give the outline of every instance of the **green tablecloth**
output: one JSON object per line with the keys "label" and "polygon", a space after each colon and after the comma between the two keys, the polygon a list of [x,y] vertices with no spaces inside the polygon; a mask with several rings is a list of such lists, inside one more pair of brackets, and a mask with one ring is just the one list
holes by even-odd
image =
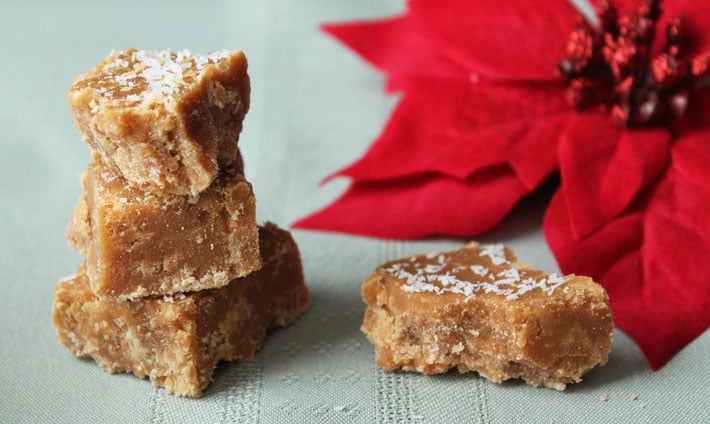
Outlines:
{"label": "green tablecloth", "polygon": [[[86,1],[0,2],[0,174],[0,263],[4,301],[0,309],[0,422],[31,422],[373,422],[709,422],[710,335],[706,332],[658,372],[651,372],[634,342],[617,330],[609,363],[564,392],[529,387],[518,382],[495,385],[473,374],[430,376],[384,372],[375,367],[373,349],[359,330],[364,308],[358,292],[359,284],[379,263],[406,255],[461,246],[464,240],[396,242],[296,231],[313,300],[311,310],[289,328],[274,332],[252,363],[220,364],[205,397],[197,400],[172,397],[133,375],[106,375],[91,361],[73,358],[59,343],[50,320],[54,286],[60,277],[71,274],[83,258],[68,248],[63,233],[80,190],[78,176],[86,167],[90,153],[75,129],[64,93],[76,76],[93,66],[113,49],[135,46],[148,49],[188,48],[195,52],[242,47],[249,57],[254,99],[241,138],[247,177],[253,182],[258,202],[258,217],[285,226],[333,200],[346,187],[347,181],[337,181],[319,189],[318,180],[359,156],[382,127],[397,98],[382,95],[382,77],[341,46],[317,31],[318,23],[379,16],[401,11],[402,1],[247,0],[204,3],[180,1],[106,3]],[[544,195],[526,201],[498,229],[480,239],[509,243],[523,260],[551,272],[557,269],[540,231]]]}

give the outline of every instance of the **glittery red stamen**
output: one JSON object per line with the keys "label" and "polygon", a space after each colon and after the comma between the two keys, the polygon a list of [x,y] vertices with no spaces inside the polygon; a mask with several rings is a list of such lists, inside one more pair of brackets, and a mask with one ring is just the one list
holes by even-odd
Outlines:
{"label": "glittery red stamen", "polygon": [[662,52],[653,57],[651,50],[656,35],[655,26],[661,14],[661,0],[645,0],[634,13],[623,15],[609,2],[603,0],[598,7],[599,26],[595,27],[580,17],[570,37],[567,47],[568,58],[557,66],[561,74],[569,80],[568,100],[578,111],[602,105],[610,111],[615,122],[621,126],[635,127],[651,125],[664,125],[674,118],[683,115],[687,109],[689,95],[710,77],[710,53],[705,53],[694,58],[687,58],[684,51],[688,38],[681,17],[670,18],[665,30],[666,44]]}

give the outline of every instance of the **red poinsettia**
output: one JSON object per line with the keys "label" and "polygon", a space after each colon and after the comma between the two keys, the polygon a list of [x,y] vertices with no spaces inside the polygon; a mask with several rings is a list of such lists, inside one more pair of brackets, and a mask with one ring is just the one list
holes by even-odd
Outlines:
{"label": "red poinsettia", "polygon": [[710,2],[683,0],[638,3],[628,0],[598,5],[598,25],[583,22],[574,8],[564,0],[510,1],[410,0],[403,15],[378,21],[328,25],[323,28],[387,74],[387,89],[403,93],[384,130],[363,157],[332,176],[347,176],[353,181],[346,193],[330,206],[296,223],[296,227],[401,239],[436,235],[471,236],[494,227],[523,197],[557,172],[562,180],[546,212],[543,230],[563,272],[591,275],[607,288],[617,325],[637,341],[654,370],[660,367],[710,325],[710,146],[710,91],[707,83],[710,42]]}

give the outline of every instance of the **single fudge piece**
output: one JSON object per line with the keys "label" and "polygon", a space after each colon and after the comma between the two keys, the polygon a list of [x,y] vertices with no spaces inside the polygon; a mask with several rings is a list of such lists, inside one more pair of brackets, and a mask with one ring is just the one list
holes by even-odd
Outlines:
{"label": "single fudge piece", "polygon": [[125,180],[98,162],[92,162],[82,180],[84,188],[67,231],[67,237],[71,245],[87,257],[86,271],[92,290],[101,298],[113,298],[121,300],[152,295],[163,295],[221,287],[235,278],[244,276],[260,267],[260,258],[254,196],[250,185],[240,173],[224,173],[206,190],[194,197],[179,195],[154,195],[129,186]]}
{"label": "single fudge piece", "polygon": [[225,287],[169,297],[154,297],[125,302],[101,300],[92,293],[82,265],[76,275],[61,281],[56,288],[53,319],[61,342],[76,356],[91,356],[102,368],[111,373],[127,371],[141,377],[148,376],[155,386],[164,386],[168,393],[199,398],[210,381],[218,360],[250,360],[262,343],[269,328],[287,325],[306,309],[309,303],[309,293],[304,283],[298,248],[289,233],[270,224],[260,229],[260,243],[263,254],[263,269],[246,277],[235,280]]}
{"label": "single fudge piece", "polygon": [[[90,243],[91,227],[85,189],[86,185],[86,172],[81,177],[81,184],[84,189],[81,194],[79,200],[75,206],[72,220],[67,229],[67,237],[70,245],[83,254],[87,255]],[[232,171],[240,174],[244,174],[244,169],[243,160],[240,152],[238,152],[237,160],[233,166]]]}
{"label": "single fudge piece", "polygon": [[110,55],[94,68],[77,78],[68,92],[68,98],[79,129],[97,157],[109,166],[120,172],[128,182],[149,191],[194,195],[206,189],[217,176],[220,169],[228,167],[237,159],[237,141],[250,100],[250,88],[246,58],[241,51],[222,51],[209,54],[191,56],[188,51],[173,52],[169,51],[153,52],[134,49],[127,49]]}
{"label": "single fudge piece", "polygon": [[547,275],[518,263],[513,253],[502,245],[480,245],[473,243],[457,251],[417,256],[387,263],[381,266],[362,285],[362,295],[368,306],[362,328],[374,346],[378,365],[387,370],[401,369],[429,374],[446,372],[455,366],[461,372],[476,371],[494,383],[513,378],[521,378],[529,384],[563,390],[566,384],[580,381],[582,375],[598,364],[606,364],[610,350],[614,325],[605,290],[587,277]]}

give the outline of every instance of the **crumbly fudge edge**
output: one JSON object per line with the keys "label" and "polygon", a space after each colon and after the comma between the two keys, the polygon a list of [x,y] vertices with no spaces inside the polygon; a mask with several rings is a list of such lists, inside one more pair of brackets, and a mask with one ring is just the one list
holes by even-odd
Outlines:
{"label": "crumbly fudge edge", "polygon": [[[251,360],[266,338],[269,329],[287,326],[308,309],[310,302],[310,296],[304,281],[298,248],[290,233],[267,222],[260,230],[260,237],[267,237],[275,242],[275,246],[267,247],[265,270],[256,272],[239,280],[240,284],[218,289],[207,290],[191,294],[190,313],[197,317],[191,330],[196,335],[190,338],[194,342],[189,346],[187,365],[181,366],[182,373],[163,367],[155,366],[151,369],[138,369],[135,365],[118,363],[111,357],[116,351],[87,348],[86,340],[76,333],[75,329],[81,327],[81,315],[88,305],[110,304],[114,313],[133,313],[130,305],[152,302],[161,302],[160,298],[148,298],[131,302],[104,301],[99,299],[86,287],[77,299],[67,299],[70,293],[77,294],[71,288],[77,278],[84,278],[82,266],[75,275],[62,280],[57,286],[53,307],[54,313],[53,319],[61,342],[76,356],[90,356],[105,370],[112,373],[126,371],[131,372],[140,377],[148,376],[154,385],[165,387],[167,393],[191,397],[200,397],[212,378],[214,369],[219,361],[242,361]],[[235,324],[250,329],[250,336],[246,337],[241,332],[217,330],[211,332],[207,331],[210,319]],[[235,304],[225,309],[210,307],[211,303],[206,304],[200,298],[208,297],[216,291],[232,298]],[[169,307],[175,302],[182,301],[183,295],[162,297],[163,304]],[[213,354],[209,353],[208,345],[216,340],[222,340]],[[246,308],[258,312],[244,317],[237,312]],[[266,308],[255,307],[256,298],[266,303]],[[199,367],[184,368],[198,361]],[[288,281],[286,289],[282,287],[284,281]],[[246,295],[241,296],[242,289],[246,289]],[[162,343],[166,347],[172,343]]]}

